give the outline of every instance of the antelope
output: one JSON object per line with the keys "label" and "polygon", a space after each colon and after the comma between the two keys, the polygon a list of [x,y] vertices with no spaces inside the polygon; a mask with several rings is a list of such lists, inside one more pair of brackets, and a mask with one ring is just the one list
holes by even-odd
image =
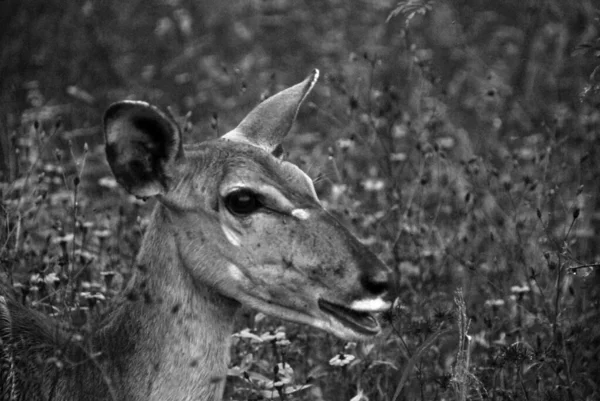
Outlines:
{"label": "antelope", "polygon": [[318,328],[345,340],[363,340],[377,335],[382,328],[373,314],[389,309],[394,277],[388,267],[322,207],[310,178],[297,166],[283,160],[282,141],[291,128],[300,107],[318,79],[318,69],[303,81],[274,95],[256,106],[235,129],[216,139],[183,146],[181,129],[172,116],[143,101],[119,101],[106,110],[103,121],[107,161],[118,183],[136,197],[157,199],[136,260],[137,270],[121,296],[91,336],[89,349],[49,318],[26,308],[9,295],[0,298],[0,351],[3,400],[221,400],[224,389],[234,317],[242,304],[265,314]]}

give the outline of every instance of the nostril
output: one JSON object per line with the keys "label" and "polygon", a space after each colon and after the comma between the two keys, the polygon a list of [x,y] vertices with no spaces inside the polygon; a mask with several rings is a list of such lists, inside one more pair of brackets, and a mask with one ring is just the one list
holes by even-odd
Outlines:
{"label": "nostril", "polygon": [[390,282],[390,278],[387,272],[381,272],[374,275],[367,274],[363,274],[360,279],[361,283],[366,290],[375,295],[380,295],[388,291],[389,291],[391,283]]}

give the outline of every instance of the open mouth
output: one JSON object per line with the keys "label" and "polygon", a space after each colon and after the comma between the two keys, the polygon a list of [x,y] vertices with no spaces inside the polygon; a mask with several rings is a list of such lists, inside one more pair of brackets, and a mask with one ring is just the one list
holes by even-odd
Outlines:
{"label": "open mouth", "polygon": [[319,307],[325,312],[331,315],[346,326],[359,333],[367,335],[373,335],[378,334],[380,330],[380,326],[376,319],[369,312],[359,312],[337,304],[335,304],[320,298],[318,302]]}

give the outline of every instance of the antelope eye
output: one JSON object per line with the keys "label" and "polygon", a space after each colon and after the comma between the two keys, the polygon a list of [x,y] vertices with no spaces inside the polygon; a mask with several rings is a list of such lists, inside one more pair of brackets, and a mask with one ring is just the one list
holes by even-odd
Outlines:
{"label": "antelope eye", "polygon": [[259,209],[262,205],[254,193],[245,189],[244,189],[233,192],[226,196],[225,201],[225,205],[228,210],[233,214],[241,216],[246,216],[254,212]]}

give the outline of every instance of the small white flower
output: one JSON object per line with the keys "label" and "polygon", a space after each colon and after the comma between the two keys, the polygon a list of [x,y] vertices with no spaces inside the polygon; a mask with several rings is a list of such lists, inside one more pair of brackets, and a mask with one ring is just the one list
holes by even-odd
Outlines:
{"label": "small white flower", "polygon": [[491,300],[486,300],[484,305],[488,307],[499,307],[504,305],[505,303],[506,302],[502,299],[493,299]]}
{"label": "small white flower", "polygon": [[96,256],[90,252],[89,251],[77,249],[76,251],[75,249],[75,255],[80,257],[82,263],[87,263],[92,261],[96,259]]}
{"label": "small white flower", "polygon": [[407,160],[407,154],[405,153],[400,152],[398,153],[392,153],[390,156],[390,161],[395,162],[402,162]]}
{"label": "small white flower", "polygon": [[114,178],[109,176],[105,176],[107,177],[103,177],[98,180],[98,184],[103,187],[110,189],[118,188],[118,184]]}
{"label": "small white flower", "polygon": [[355,148],[354,147],[355,143],[353,139],[344,138],[342,139],[337,140],[337,146],[342,150],[346,150]]}
{"label": "small white flower", "polygon": [[368,397],[365,395],[362,389],[359,389],[356,395],[349,400],[352,401],[369,401]]}
{"label": "small white flower", "polygon": [[352,350],[356,348],[357,344],[356,342],[348,342],[344,347],[345,350],[348,351]]}
{"label": "small white flower", "polygon": [[93,233],[93,235],[99,238],[106,238],[110,236],[111,234],[110,230],[106,229],[102,229],[104,230],[95,230]]}
{"label": "small white flower", "polygon": [[286,335],[284,331],[279,331],[275,332],[268,332],[264,333],[259,337],[264,341],[274,341],[272,340],[279,341],[284,340],[286,339]]}
{"label": "small white flower", "polygon": [[72,242],[74,238],[74,234],[72,233],[68,233],[61,236],[55,237],[53,238],[52,243],[56,244],[59,243],[65,243]]}
{"label": "small white flower", "polygon": [[523,294],[529,292],[530,292],[530,287],[526,285],[522,285],[524,286],[512,286],[510,290],[514,293],[517,294]]}
{"label": "small white flower", "polygon": [[436,142],[437,142],[438,146],[443,149],[451,149],[454,147],[455,143],[455,139],[452,137],[441,137],[443,138],[438,138]]}
{"label": "small white flower", "polygon": [[383,189],[385,185],[384,181],[381,179],[379,179],[370,178],[365,180],[362,183],[365,190],[371,192],[375,192],[383,190]]}
{"label": "small white flower", "polygon": [[53,285],[59,282],[60,282],[60,280],[57,274],[53,272],[51,273],[50,273],[44,277],[44,281],[46,284],[47,285]]}
{"label": "small white flower", "polygon": [[340,353],[335,356],[329,360],[329,364],[332,366],[343,366],[347,365],[353,361],[356,357],[354,355],[348,354]]}

